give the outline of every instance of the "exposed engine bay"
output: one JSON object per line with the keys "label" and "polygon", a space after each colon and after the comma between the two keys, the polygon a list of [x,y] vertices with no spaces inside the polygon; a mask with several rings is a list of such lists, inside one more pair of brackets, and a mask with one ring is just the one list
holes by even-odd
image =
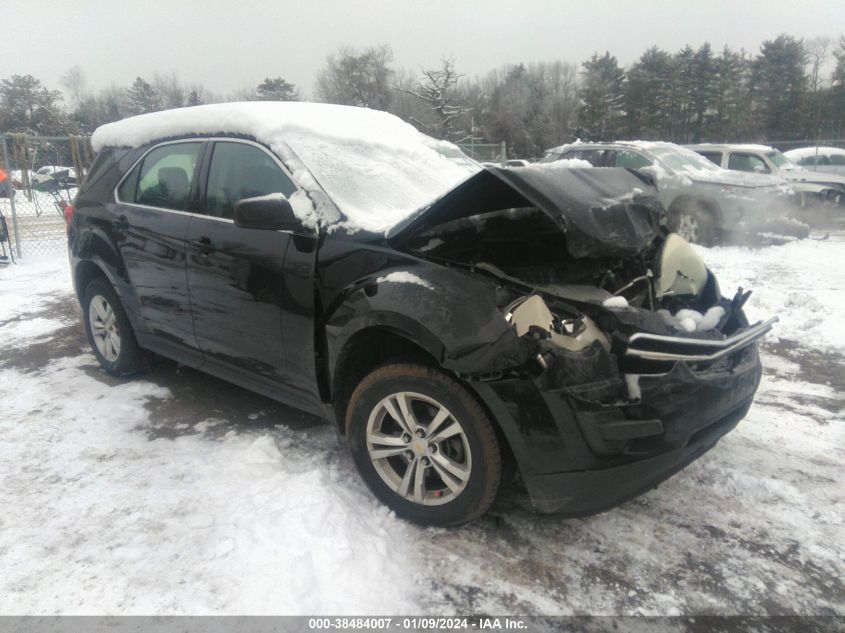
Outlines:
{"label": "exposed engine bay", "polygon": [[751,294],[739,288],[731,300],[722,297],[717,281],[694,249],[678,235],[661,229],[650,241],[627,255],[574,257],[568,240],[578,238],[562,230],[549,215],[533,205],[483,213],[446,222],[415,236],[406,246],[414,253],[449,266],[461,267],[494,278],[500,284],[500,308],[519,336],[537,346],[537,371],[550,389],[559,389],[586,401],[614,405],[640,401],[639,376],[667,374],[678,361],[689,361],[697,369],[709,368],[721,360],[727,369],[735,360],[727,348],[735,346],[738,353],[761,333],[745,338],[748,324],[741,309]]}

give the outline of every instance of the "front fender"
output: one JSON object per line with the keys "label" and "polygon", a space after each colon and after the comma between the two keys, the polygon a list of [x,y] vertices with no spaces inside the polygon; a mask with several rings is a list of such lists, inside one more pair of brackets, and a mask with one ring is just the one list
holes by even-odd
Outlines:
{"label": "front fender", "polygon": [[353,335],[363,329],[371,327],[387,328],[417,344],[440,362],[443,367],[461,374],[483,374],[505,370],[526,363],[530,357],[530,350],[505,320],[502,310],[497,304],[498,286],[493,282],[466,272],[450,269],[419,260],[413,265],[385,269],[352,283],[342,295],[342,299],[325,322],[328,368],[333,376],[340,353]]}

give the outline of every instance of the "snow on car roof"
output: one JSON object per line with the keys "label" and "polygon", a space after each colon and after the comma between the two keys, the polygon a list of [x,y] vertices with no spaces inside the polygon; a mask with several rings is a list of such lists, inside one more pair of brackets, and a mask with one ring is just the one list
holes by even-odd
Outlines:
{"label": "snow on car roof", "polygon": [[809,147],[797,148],[784,152],[785,155],[789,157],[802,157],[815,156],[816,154],[825,155],[845,155],[845,149],[836,147],[820,146],[818,147],[813,146]]}
{"label": "snow on car roof", "polygon": [[706,143],[705,144],[689,145],[685,146],[693,150],[705,150],[709,149],[718,150],[735,150],[751,152],[770,152],[775,151],[773,147],[760,144],[730,144]]}
{"label": "snow on car roof", "polygon": [[388,113],[357,107],[299,102],[244,102],[205,105],[144,114],[101,126],[92,137],[93,148],[98,151],[104,147],[140,147],[156,140],[195,134],[204,135],[224,134],[249,136],[271,148],[289,168],[297,184],[308,193],[309,203],[304,196],[294,196],[291,201],[295,213],[306,225],[383,232],[443,194],[480,168],[476,163],[452,160],[434,148],[430,139],[402,120]]}

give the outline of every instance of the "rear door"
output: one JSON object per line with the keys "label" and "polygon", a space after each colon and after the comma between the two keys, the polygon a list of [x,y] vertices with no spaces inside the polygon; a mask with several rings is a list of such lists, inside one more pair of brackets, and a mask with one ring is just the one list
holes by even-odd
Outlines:
{"label": "rear door", "polygon": [[[260,145],[246,141],[230,140],[214,140],[203,168],[204,200],[201,204],[203,214],[190,217],[186,238],[188,249],[187,273],[195,335],[206,362],[204,369],[276,397],[280,396],[303,408],[309,408],[300,401],[310,397],[309,389],[314,384],[314,375],[296,375],[288,369],[283,322],[285,313],[296,310],[295,302],[287,288],[285,270],[288,249],[297,250],[289,233],[280,231],[247,229],[235,226],[233,219],[235,204],[242,199],[278,192],[290,197],[297,189],[275,157]],[[304,350],[313,350],[313,329],[303,336],[298,332],[294,344]],[[297,271],[310,277],[312,270]],[[313,281],[310,292],[313,298]]]}
{"label": "rear door", "polygon": [[116,192],[117,201],[112,229],[135,297],[130,299],[138,304],[127,306],[142,318],[142,327],[138,334],[142,338],[152,334],[155,338],[147,343],[151,347],[163,346],[170,352],[189,362],[191,358],[200,359],[194,336],[187,289],[185,236],[193,192],[196,185],[197,170],[204,143],[199,141],[161,143],[146,153],[121,181]]}

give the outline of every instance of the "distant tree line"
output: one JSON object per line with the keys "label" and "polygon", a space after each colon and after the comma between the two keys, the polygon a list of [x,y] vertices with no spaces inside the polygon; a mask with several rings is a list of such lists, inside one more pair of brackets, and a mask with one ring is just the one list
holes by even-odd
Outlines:
{"label": "distant tree line", "polygon": [[[412,71],[396,68],[389,45],[359,49],[344,47],[329,55],[315,82],[311,100],[369,107],[392,112],[430,135],[458,142],[507,142],[511,156],[537,157],[547,148],[579,138],[586,140],[641,139],[686,143],[708,141],[782,141],[845,136],[845,37],[802,40],[785,34],[763,42],[757,55],[727,47],[715,53],[707,43],[695,48],[687,46],[674,54],[653,46],[625,69],[610,52],[598,52],[579,66],[565,61],[509,64],[479,77],[466,77],[458,72],[455,58],[445,56],[438,67]],[[267,77],[255,88],[224,95],[214,94],[200,84],[186,83],[173,74],[136,78],[130,85],[88,90],[83,71],[77,66],[62,77],[63,93],[48,88],[31,75],[16,75],[0,81],[0,131],[52,135],[89,132],[102,124],[135,114],[212,102],[236,100],[297,100],[305,98],[296,86],[281,77]]]}

